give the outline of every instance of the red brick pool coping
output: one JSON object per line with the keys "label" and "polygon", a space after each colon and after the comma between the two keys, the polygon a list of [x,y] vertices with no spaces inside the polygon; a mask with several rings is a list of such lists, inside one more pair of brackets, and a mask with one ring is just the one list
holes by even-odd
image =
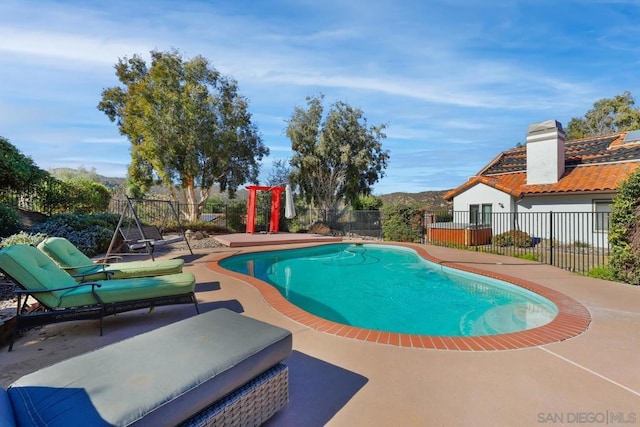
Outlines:
{"label": "red brick pool coping", "polygon": [[[538,346],[562,341],[579,335],[587,329],[591,321],[591,315],[587,308],[575,299],[556,291],[530,281],[453,262],[446,262],[446,266],[464,271],[502,280],[532,291],[552,301],[558,307],[558,314],[550,323],[536,328],[518,332],[496,335],[464,337],[414,335],[372,330],[336,323],[314,315],[303,310],[288,301],[272,286],[254,277],[226,270],[219,266],[218,261],[234,254],[229,254],[209,263],[208,267],[214,271],[247,282],[256,288],[270,306],[289,318],[308,327],[325,333],[352,339],[402,347],[462,351],[483,351],[510,350]],[[445,265],[444,261],[432,256],[423,246],[393,242],[389,244],[411,248],[424,258],[432,262]],[[246,250],[241,253],[257,252],[262,250]]]}

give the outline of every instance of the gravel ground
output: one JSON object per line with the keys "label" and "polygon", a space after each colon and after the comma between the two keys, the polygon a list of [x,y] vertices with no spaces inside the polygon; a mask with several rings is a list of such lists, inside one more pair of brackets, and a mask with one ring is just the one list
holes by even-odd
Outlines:
{"label": "gravel ground", "polygon": [[[189,239],[189,244],[192,249],[201,249],[221,247],[222,245],[212,237],[205,237],[201,239],[193,238]],[[186,242],[183,241],[171,244],[172,245],[161,246],[156,249],[157,252],[173,251],[180,250],[188,250]]]}
{"label": "gravel ground", "polygon": [[17,301],[14,295],[14,291],[15,285],[0,274],[0,326],[8,319],[15,317],[16,311]]}

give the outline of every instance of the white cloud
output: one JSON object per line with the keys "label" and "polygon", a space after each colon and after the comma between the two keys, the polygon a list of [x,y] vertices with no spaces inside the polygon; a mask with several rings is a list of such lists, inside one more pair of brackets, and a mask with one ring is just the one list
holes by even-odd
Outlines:
{"label": "white cloud", "polygon": [[33,57],[46,61],[53,60],[62,62],[73,61],[76,68],[79,63],[93,63],[106,66],[113,65],[119,56],[136,48],[145,44],[132,41],[117,41],[93,37],[89,37],[85,34],[79,33],[54,33],[47,31],[26,30],[13,27],[1,27],[0,32],[0,52],[7,54],[15,54],[20,56]]}

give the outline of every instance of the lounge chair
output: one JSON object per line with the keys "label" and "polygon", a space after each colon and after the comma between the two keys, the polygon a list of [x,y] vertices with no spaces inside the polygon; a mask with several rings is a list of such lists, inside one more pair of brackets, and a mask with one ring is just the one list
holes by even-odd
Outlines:
{"label": "lounge chair", "polygon": [[[105,280],[78,283],[73,277],[59,267],[48,257],[35,247],[24,245],[13,245],[0,250],[0,271],[22,288],[15,291],[18,297],[16,324],[12,331],[9,351],[11,351],[16,334],[19,330],[35,326],[74,320],[93,319],[100,319],[100,332],[102,336],[104,316],[143,308],[151,308],[164,305],[193,303],[199,312],[194,290],[195,286],[195,278],[192,273],[183,273],[151,277],[114,280]],[[30,296],[36,299],[44,310],[33,312],[27,311],[27,301]]]}
{"label": "lounge chair", "polygon": [[87,281],[109,279],[117,279],[156,276],[162,275],[181,273],[184,263],[183,259],[174,259],[154,261],[132,261],[117,263],[110,263],[96,264],[68,240],[60,237],[49,237],[36,246],[54,261],[57,265],[65,270],[79,281]]}

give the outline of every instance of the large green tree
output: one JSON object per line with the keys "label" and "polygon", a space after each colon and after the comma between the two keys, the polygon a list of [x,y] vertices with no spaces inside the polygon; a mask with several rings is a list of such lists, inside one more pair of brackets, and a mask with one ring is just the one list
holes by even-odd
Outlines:
{"label": "large green tree", "polygon": [[607,98],[601,99],[595,102],[592,109],[587,112],[583,118],[572,118],[568,124],[567,129],[567,139],[576,139],[593,136],[597,136],[619,132],[640,129],[640,110],[635,107],[635,100],[629,91],[611,98]]}
{"label": "large green tree", "polygon": [[259,161],[269,153],[251,119],[247,99],[239,93],[237,84],[233,79],[223,76],[200,55],[188,60],[176,51],[166,52],[152,51],[150,67],[140,56],[120,59],[115,66],[116,74],[122,85],[105,89],[98,107],[112,121],[116,121],[121,133],[131,141],[131,160],[128,177],[137,194],[143,194],[156,179],[170,190],[173,198],[189,207],[185,215],[190,220],[195,220],[209,196],[213,185],[217,184],[232,195],[240,184],[258,181]]}
{"label": "large green tree", "polygon": [[6,138],[0,137],[0,190],[8,190],[13,191],[18,190],[23,191],[34,185],[39,185],[49,177],[49,173],[43,170],[36,165],[31,158],[26,156],[22,153],[12,144]]}
{"label": "large green tree", "polygon": [[272,167],[266,180],[266,184],[272,186],[281,186],[289,183],[291,176],[291,168],[290,163],[288,159],[275,159],[272,163]]}
{"label": "large green tree", "polygon": [[15,196],[19,195],[23,198],[32,199],[41,193],[39,190],[43,181],[47,179],[48,173],[36,166],[32,159],[24,155],[12,144],[7,139],[0,136],[0,237],[6,237],[20,230],[21,225],[20,219],[16,210],[11,206],[16,203]]}
{"label": "large green tree", "polygon": [[361,110],[340,101],[332,104],[325,117],[323,103],[324,96],[307,97],[307,108],[296,107],[288,123],[286,133],[290,140],[294,154],[291,160],[292,170],[292,181],[297,184],[301,194],[304,198],[322,211],[325,221],[329,220],[328,213],[335,211],[341,202],[350,204],[356,201],[359,196],[371,194],[371,186],[383,177],[389,156],[388,151],[383,150],[381,141],[387,136],[383,133],[386,125],[369,126]]}

